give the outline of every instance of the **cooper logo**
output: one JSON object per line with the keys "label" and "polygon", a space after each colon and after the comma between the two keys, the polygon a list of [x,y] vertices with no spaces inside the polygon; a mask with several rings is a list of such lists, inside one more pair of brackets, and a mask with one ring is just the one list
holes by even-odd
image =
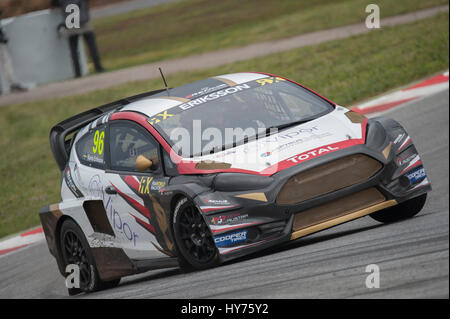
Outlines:
{"label": "cooper logo", "polygon": [[229,234],[223,236],[215,237],[214,240],[216,244],[217,247],[225,246],[228,245],[233,244],[244,241],[247,239],[247,230],[246,230],[238,232]]}
{"label": "cooper logo", "polygon": [[337,150],[340,148],[338,147],[327,146],[327,147],[322,148],[304,153],[287,159],[287,161],[289,161],[294,163],[298,163],[309,159],[314,158],[321,155],[321,154]]}

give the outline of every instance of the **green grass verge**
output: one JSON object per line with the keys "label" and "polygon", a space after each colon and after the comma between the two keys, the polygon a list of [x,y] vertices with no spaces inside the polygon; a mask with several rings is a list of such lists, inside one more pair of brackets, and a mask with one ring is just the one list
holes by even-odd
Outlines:
{"label": "green grass verge", "polygon": [[[230,72],[249,71],[264,71],[286,76],[311,88],[342,105],[347,105],[357,100],[366,98],[448,68],[449,58],[449,14],[441,14],[436,17],[409,24],[379,30],[342,40],[334,41],[219,67],[195,72],[186,72],[168,76],[168,81],[172,87],[207,77]],[[60,174],[49,147],[48,136],[50,128],[56,123],[72,115],[107,102],[130,95],[154,89],[161,88],[161,80],[156,80],[132,83],[82,95],[0,108],[0,147],[1,151],[0,156],[0,237],[25,229],[39,223],[38,212],[42,206],[59,201]]]}
{"label": "green grass verge", "polygon": [[[201,0],[190,0],[166,4],[155,7],[101,19],[94,22],[99,47],[105,67],[110,70],[225,48],[240,46],[252,43],[288,37],[305,33],[365,21],[367,14],[364,9],[371,1],[363,0],[284,0],[280,1],[266,0],[231,0],[223,1]],[[448,0],[378,0],[381,18],[401,14],[439,5],[448,4]]]}

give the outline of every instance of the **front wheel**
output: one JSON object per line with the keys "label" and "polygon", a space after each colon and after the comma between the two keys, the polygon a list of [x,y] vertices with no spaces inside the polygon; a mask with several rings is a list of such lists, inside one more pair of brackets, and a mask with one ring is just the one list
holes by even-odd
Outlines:
{"label": "front wheel", "polygon": [[370,217],[380,222],[389,223],[398,221],[413,217],[421,211],[424,206],[427,196],[426,192],[425,194],[419,196],[408,200],[399,204],[395,206],[390,207],[377,212],[370,214]]}
{"label": "front wheel", "polygon": [[176,205],[173,215],[173,232],[177,248],[178,256],[181,268],[185,270],[200,269],[204,269],[212,267],[218,264],[218,255],[216,247],[209,228],[194,203],[186,198],[182,198]]}

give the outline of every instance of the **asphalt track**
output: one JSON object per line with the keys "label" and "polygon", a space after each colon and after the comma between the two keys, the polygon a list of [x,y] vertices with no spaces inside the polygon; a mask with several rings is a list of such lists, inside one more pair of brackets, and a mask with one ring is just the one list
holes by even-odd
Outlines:
{"label": "asphalt track", "polygon": [[[398,120],[408,131],[420,153],[433,188],[421,213],[412,219],[388,225],[381,224],[368,217],[362,218],[255,255],[231,262],[220,267],[204,271],[185,274],[176,269],[154,271],[124,279],[119,287],[86,295],[81,295],[71,298],[449,298],[449,91],[447,90],[395,109],[386,114]],[[63,281],[45,243],[42,242],[0,258],[0,298],[64,298],[68,296]],[[365,270],[368,264],[377,264],[380,269],[380,288],[366,289],[365,282],[367,274]]]}

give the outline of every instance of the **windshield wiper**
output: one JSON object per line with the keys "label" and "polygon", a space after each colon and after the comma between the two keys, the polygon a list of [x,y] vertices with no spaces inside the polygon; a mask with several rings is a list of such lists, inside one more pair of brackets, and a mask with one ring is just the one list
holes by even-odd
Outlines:
{"label": "windshield wiper", "polygon": [[296,121],[283,124],[275,126],[268,127],[266,130],[266,132],[268,132],[272,129],[277,129],[279,130],[290,127],[303,124],[308,122],[316,118],[310,118],[312,119],[302,120]]}

